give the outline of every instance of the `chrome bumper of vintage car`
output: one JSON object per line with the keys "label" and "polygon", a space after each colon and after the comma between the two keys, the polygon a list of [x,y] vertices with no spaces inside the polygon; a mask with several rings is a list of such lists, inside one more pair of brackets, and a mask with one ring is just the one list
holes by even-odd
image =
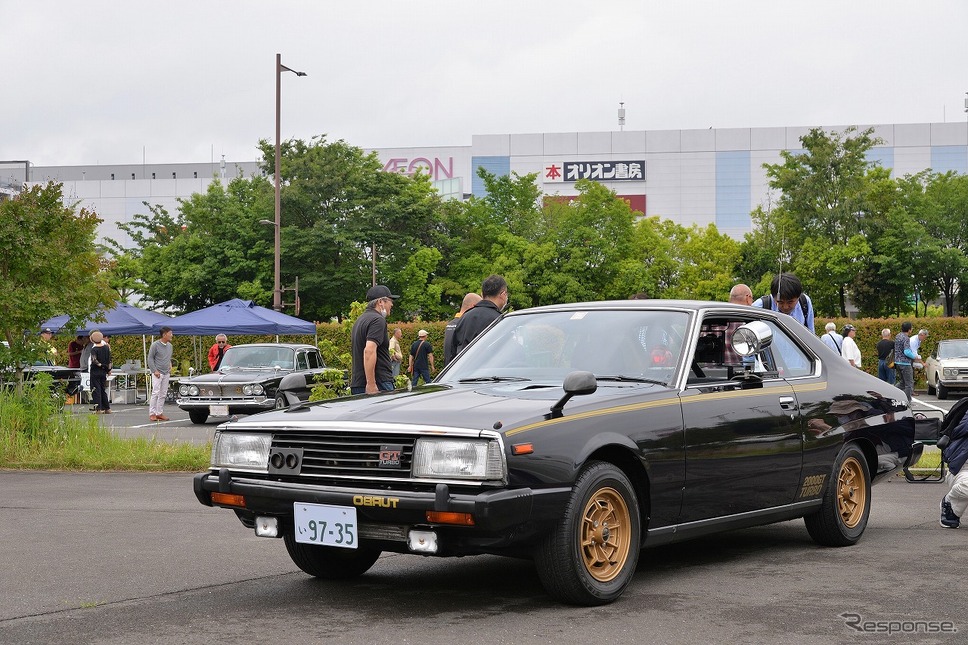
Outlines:
{"label": "chrome bumper of vintage car", "polygon": [[176,403],[181,409],[205,408],[221,405],[231,408],[237,408],[241,407],[263,409],[267,410],[273,408],[275,404],[274,399],[268,399],[262,395],[257,397],[222,398],[206,397],[176,398]]}
{"label": "chrome bumper of vintage car", "polygon": [[244,475],[231,475],[224,468],[218,473],[209,472],[194,475],[194,491],[199,501],[206,506],[214,506],[211,493],[218,492],[243,496],[245,512],[282,518],[290,524],[295,502],[355,507],[361,523],[368,523],[373,531],[376,526],[411,526],[428,524],[427,511],[471,514],[475,523],[460,530],[494,533],[532,522],[554,521],[560,519],[571,493],[571,488],[536,489],[524,488],[487,490],[467,493],[454,493],[447,484],[437,484],[433,490],[416,491],[384,488],[316,485],[250,478]]}

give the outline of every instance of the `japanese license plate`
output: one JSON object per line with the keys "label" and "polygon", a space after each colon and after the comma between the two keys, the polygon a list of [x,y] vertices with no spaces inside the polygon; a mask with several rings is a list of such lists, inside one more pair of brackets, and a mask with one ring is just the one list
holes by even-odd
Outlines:
{"label": "japanese license plate", "polygon": [[210,416],[228,416],[228,405],[210,405]]}
{"label": "japanese license plate", "polygon": [[298,502],[294,504],[294,530],[296,542],[354,549],[358,547],[357,513],[355,508],[339,506],[303,503]]}

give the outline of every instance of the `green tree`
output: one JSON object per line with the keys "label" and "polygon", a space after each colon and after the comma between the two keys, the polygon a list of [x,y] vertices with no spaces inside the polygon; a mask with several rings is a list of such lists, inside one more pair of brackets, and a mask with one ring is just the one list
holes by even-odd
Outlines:
{"label": "green tree", "polygon": [[36,334],[42,321],[57,315],[68,314],[71,322],[77,323],[89,317],[101,306],[109,307],[113,305],[116,295],[109,287],[94,245],[94,240],[99,219],[94,212],[72,205],[65,205],[61,184],[51,183],[29,187],[12,199],[0,203],[0,276],[3,286],[0,290],[0,333],[9,346],[3,351],[7,364],[16,366],[19,383],[22,379],[21,365],[40,357],[42,353]]}
{"label": "green tree", "polygon": [[[284,184],[281,191],[282,251],[283,284],[291,284],[298,275],[304,316],[320,320],[344,316],[352,301],[360,299],[372,281],[373,250],[376,249],[376,279],[397,292],[405,286],[399,281],[412,277],[408,263],[411,256],[423,248],[435,247],[439,239],[441,202],[427,176],[419,174],[412,177],[384,172],[376,153],[368,153],[343,141],[327,142],[323,135],[309,141],[291,140],[282,143],[280,172]],[[269,175],[274,169],[274,147],[264,140],[258,144],[263,153],[263,170]],[[422,304],[404,301],[399,303],[401,312],[419,310]]]}
{"label": "green tree", "polygon": [[[819,246],[846,247],[861,231],[862,222],[869,209],[868,193],[875,175],[869,175],[875,164],[867,159],[867,152],[880,142],[869,129],[859,133],[852,127],[841,133],[813,129],[800,138],[804,151],[781,151],[783,162],[779,164],[764,164],[771,188],[781,191],[775,212],[780,222],[793,224],[783,228],[790,245],[792,263],[798,274],[810,272],[825,279],[837,291],[837,301],[832,308],[825,298],[821,298],[817,308],[820,314],[846,316],[846,303],[854,275],[846,276],[841,263],[845,261],[844,254],[815,252]],[[798,260],[807,240],[813,240],[815,245],[811,257],[804,259],[803,271]],[[811,294],[821,288],[821,283],[809,279],[806,283]],[[852,250],[847,256],[858,250],[856,241]]]}
{"label": "green tree", "polygon": [[922,242],[930,240],[930,249],[936,255],[928,260],[935,270],[928,276],[931,288],[924,284],[920,285],[927,300],[939,293],[944,297],[945,316],[954,316],[954,302],[960,286],[968,275],[968,176],[948,172],[943,174],[935,173],[923,173],[923,192],[913,213],[914,217],[924,230]]}
{"label": "green tree", "polygon": [[264,177],[235,178],[226,186],[215,180],[204,194],[197,193],[185,200],[180,200],[179,213],[174,217],[161,207],[145,204],[150,215],[138,214],[130,222],[119,225],[133,240],[135,248],[128,253],[115,254],[115,259],[139,268],[145,299],[189,312],[239,296],[271,305],[273,284],[272,261],[272,228],[260,225],[259,220],[273,218],[272,187]]}

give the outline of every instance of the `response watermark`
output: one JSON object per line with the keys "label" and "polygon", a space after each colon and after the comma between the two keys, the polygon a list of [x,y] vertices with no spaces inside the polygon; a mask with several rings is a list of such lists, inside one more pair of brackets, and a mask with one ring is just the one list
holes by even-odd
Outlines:
{"label": "response watermark", "polygon": [[953,622],[940,620],[868,620],[859,614],[851,613],[843,613],[839,615],[844,621],[845,626],[860,633],[893,635],[898,634],[953,634],[959,631]]}

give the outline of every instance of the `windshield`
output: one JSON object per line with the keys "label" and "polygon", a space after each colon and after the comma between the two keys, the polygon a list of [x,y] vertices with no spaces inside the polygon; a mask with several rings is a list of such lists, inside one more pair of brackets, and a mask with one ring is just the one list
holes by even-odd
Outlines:
{"label": "windshield", "polygon": [[277,367],[285,369],[294,369],[294,353],[293,349],[286,347],[260,346],[235,346],[226,350],[219,369],[223,371],[234,369],[257,368],[270,368]]}
{"label": "windshield", "polygon": [[560,383],[568,373],[577,370],[591,371],[602,380],[620,383],[650,382],[668,384],[674,376],[682,360],[683,337],[689,318],[686,312],[629,310],[544,312],[506,317],[489,330],[453,364],[438,381],[444,383],[473,382],[496,380],[529,380]]}
{"label": "windshield", "polygon": [[968,358],[968,340],[955,340],[951,341],[944,341],[938,344],[938,358],[944,359],[953,358]]}

